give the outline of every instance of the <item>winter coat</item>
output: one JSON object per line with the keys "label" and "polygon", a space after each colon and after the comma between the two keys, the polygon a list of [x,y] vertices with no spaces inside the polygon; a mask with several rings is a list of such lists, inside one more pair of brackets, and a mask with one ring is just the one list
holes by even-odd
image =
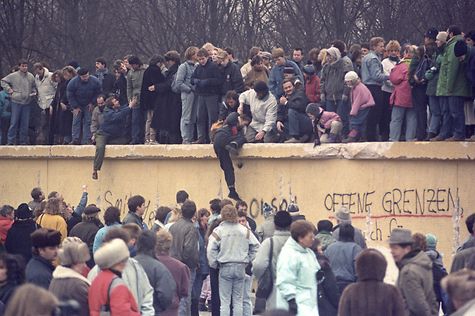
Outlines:
{"label": "winter coat", "polygon": [[345,84],[344,78],[346,73],[344,61],[341,58],[331,64],[327,64],[323,67],[320,80],[320,86],[321,100],[332,101],[337,101],[348,98],[349,90]]}
{"label": "winter coat", "polygon": [[93,252],[94,252],[100,248],[103,242],[103,240],[108,230],[115,227],[119,227],[122,225],[119,223],[114,223],[114,224],[100,228],[97,232],[94,239],[93,248]]}
{"label": "winter coat", "polygon": [[239,93],[244,92],[244,84],[242,75],[238,66],[230,61],[226,66],[220,67],[221,73],[222,71],[223,82],[221,90],[221,95],[225,95],[228,91],[233,90]]}
{"label": "winter coat", "polygon": [[195,223],[195,227],[198,233],[199,239],[199,272],[197,276],[199,275],[204,276],[209,275],[209,266],[207,258],[206,247],[206,235],[207,231],[201,228],[198,223]]}
{"label": "winter coat", "polygon": [[399,264],[400,272],[397,281],[397,286],[401,293],[404,301],[406,310],[409,316],[434,316],[438,315],[438,306],[434,292],[433,287],[432,260],[423,252],[420,251],[416,252],[412,252],[405,256]]}
{"label": "winter coat", "polygon": [[30,219],[31,220],[16,220],[12,225],[9,231],[8,231],[5,243],[5,247],[8,253],[22,255],[25,264],[31,259],[32,255],[32,244],[30,236],[38,227],[34,220]]}
{"label": "winter coat", "polygon": [[276,278],[277,295],[276,302],[276,307],[280,309],[288,310],[288,300],[295,299],[298,308],[298,312],[297,316],[319,315],[316,298],[317,296],[317,286],[316,273],[320,270],[320,266],[312,250],[308,248],[304,248],[290,236],[286,242],[282,249],[277,261]]}
{"label": "winter coat", "polygon": [[260,241],[261,242],[266,239],[271,237],[274,236],[275,231],[274,216],[275,215],[269,215],[269,216],[265,218],[264,222],[258,226],[257,227],[256,232]]}
{"label": "winter coat", "polygon": [[394,86],[394,90],[391,95],[390,100],[390,104],[394,106],[405,108],[412,108],[412,89],[409,83],[409,68],[410,59],[404,59],[394,67],[391,72],[389,79]]}
{"label": "winter coat", "polygon": [[272,130],[275,126],[277,117],[277,102],[274,96],[270,93],[263,99],[258,99],[255,90],[251,89],[242,93],[239,97],[240,104],[249,104],[252,116],[252,120],[249,126],[258,131],[264,131],[267,133]]}
{"label": "winter coat", "polygon": [[7,283],[1,286],[0,287],[0,302],[5,306],[7,305],[10,299],[13,295],[16,289],[20,286],[19,284],[15,284],[11,282],[7,282]]}
{"label": "winter coat", "polygon": [[475,98],[475,48],[473,47],[468,47],[468,51],[465,57],[465,61],[466,77],[468,78],[470,85],[471,83],[472,94],[472,98]]}
{"label": "winter coat", "polygon": [[437,96],[448,96],[471,97],[471,89],[469,81],[466,76],[465,63],[461,63],[455,55],[454,50],[455,45],[458,40],[463,40],[463,36],[459,35],[451,38],[447,43],[445,52],[442,59],[437,87]]}
{"label": "winter coat", "polygon": [[181,218],[170,227],[169,231],[173,237],[172,245],[170,251],[170,255],[180,261],[187,265],[192,271],[199,266],[199,261],[198,240],[199,236],[191,220]]}
{"label": "winter coat", "polygon": [[171,273],[166,267],[166,266],[157,259],[154,254],[139,253],[134,259],[140,263],[148,277],[151,285],[154,291],[153,298],[155,313],[157,315],[168,308],[172,303],[173,298],[176,291],[176,284]]}
{"label": "winter coat", "polygon": [[251,263],[255,257],[259,247],[259,243],[251,230],[240,224],[223,221],[212,233],[208,240],[207,255],[210,268],[218,269],[220,265],[228,263],[239,263],[246,264]]}
{"label": "winter coat", "polygon": [[123,105],[117,109],[113,109],[112,107],[106,106],[103,113],[103,121],[98,130],[100,133],[109,137],[114,138],[123,137],[125,134],[125,128],[128,114],[131,113],[131,108],[127,105]]}
{"label": "winter coat", "polygon": [[[354,228],[355,231],[354,238],[355,243],[359,245],[362,249],[366,249],[367,247],[366,243],[365,238],[362,232],[359,228],[355,227]],[[339,225],[338,225],[336,226],[335,226],[332,234],[335,239],[338,240],[339,240]]]}
{"label": "winter coat", "polygon": [[164,311],[160,312],[160,316],[177,316],[180,302],[180,299],[188,297],[188,295],[190,284],[190,270],[186,265],[179,261],[169,256],[159,255],[157,257],[159,261],[165,265],[165,266],[170,272],[174,279],[176,286],[176,290],[173,297],[172,304]]}
{"label": "winter coat", "polygon": [[150,86],[154,86],[164,82],[166,77],[162,73],[161,69],[156,65],[151,65],[144,71],[140,97],[140,103],[143,109],[149,110],[153,110],[157,101],[158,94],[158,90],[152,91],[147,90]]}
{"label": "winter coat", "polygon": [[318,279],[317,298],[319,313],[319,315],[326,316],[336,316],[337,314],[340,297],[340,295],[335,276],[333,272],[328,259],[323,255],[317,253],[316,256],[319,263],[321,267],[319,273],[323,274],[322,278]]}
{"label": "winter coat", "polygon": [[[389,76],[391,72],[391,71],[395,66],[397,64],[397,60],[393,60],[388,57],[389,58],[386,58],[381,62],[383,67],[383,71],[386,76]],[[393,85],[392,84],[389,80],[385,80],[382,86],[382,91],[389,93],[392,93],[394,89]]]}
{"label": "winter coat", "polygon": [[142,86],[145,69],[142,65],[139,69],[135,70],[132,69],[128,71],[126,78],[127,84],[127,96],[129,100],[130,100],[135,97],[137,98],[137,101],[140,106],[141,96]]}
{"label": "winter coat", "polygon": [[114,89],[115,77],[113,74],[109,73],[108,69],[106,68],[100,71],[98,71],[98,69],[94,75],[99,81],[101,85],[102,93],[107,96],[111,93],[112,93]]}
{"label": "winter coat", "polygon": [[0,216],[0,244],[4,244],[7,236],[7,234],[13,223],[13,220],[9,218]]}
{"label": "winter coat", "polygon": [[361,82],[360,82],[354,86],[351,91],[350,96],[351,108],[350,112],[350,116],[356,116],[359,112],[359,110],[365,108],[374,106],[375,104],[374,98],[368,88]]}
{"label": "winter coat", "polygon": [[[129,258],[122,274],[122,279],[126,286],[130,291],[134,300],[139,307],[141,315],[147,315],[151,316],[156,315],[153,306],[153,289],[144,270],[137,260]],[[91,291],[94,286],[95,279],[101,275],[101,273],[108,270],[101,271],[97,265],[88,273],[88,280],[92,282],[91,287]],[[90,306],[92,303],[90,294],[89,299]]]}
{"label": "winter coat", "polygon": [[337,241],[328,246],[325,251],[325,255],[329,260],[337,281],[346,282],[355,282],[356,278],[355,261],[357,256],[362,250],[362,248],[354,242],[347,242]]}
{"label": "winter coat", "polygon": [[264,81],[267,85],[269,78],[269,70],[265,68],[263,70],[259,71],[253,69],[247,73],[246,77],[244,77],[244,89],[247,90],[252,89],[255,82],[258,81]]}
{"label": "winter coat", "polygon": [[62,241],[68,236],[67,231],[67,226],[66,222],[62,216],[60,215],[52,215],[47,213],[43,213],[37,218],[36,222],[39,226],[43,228],[56,230],[60,232],[61,236],[61,241]]}
{"label": "winter coat", "polygon": [[121,106],[122,105],[128,104],[127,87],[127,80],[125,75],[121,74],[119,78],[115,79],[113,87],[113,92],[118,95]]}
{"label": "winter coat", "polygon": [[228,117],[224,123],[224,125],[216,131],[213,140],[213,147],[218,157],[221,149],[232,142],[234,142],[237,144],[237,148],[241,148],[246,141],[243,130],[238,126],[238,115],[235,111],[228,116]]}
{"label": "winter coat", "polygon": [[11,115],[11,106],[10,97],[6,91],[5,90],[1,90],[3,91],[0,91],[0,119],[10,119]]}
{"label": "winter coat", "polygon": [[93,221],[84,221],[78,224],[70,231],[69,236],[76,237],[80,238],[83,242],[87,244],[90,252],[91,258],[88,263],[89,268],[94,266],[93,253],[93,248],[95,237],[99,229],[103,227],[102,223],[98,219]]}
{"label": "winter coat", "polygon": [[323,112],[318,123],[326,129],[330,129],[331,128],[331,124],[335,121],[337,121],[341,122],[341,120],[340,116],[336,113],[335,112],[323,111]]}
{"label": "winter coat", "polygon": [[305,114],[307,105],[308,105],[309,101],[304,91],[300,90],[293,90],[295,91],[291,95],[287,97],[287,102],[285,105],[288,109],[292,109],[297,111],[297,112]]}
{"label": "winter coat", "polygon": [[357,269],[358,281],[350,285],[344,290],[340,301],[338,315],[341,316],[358,316],[362,315],[373,316],[377,316],[381,315],[388,316],[406,316],[403,301],[401,295],[396,287],[392,285],[383,283],[386,267],[382,265],[379,261],[373,260],[375,264],[372,266],[363,266],[357,265]]}
{"label": "winter coat", "polygon": [[[55,96],[52,102],[53,109],[52,126],[52,133],[62,136],[70,136],[72,127],[72,119],[73,117],[67,96],[67,86],[71,80],[65,81],[63,80],[59,82],[57,87]],[[67,110],[63,110],[61,106],[61,102],[67,106]]]}
{"label": "winter coat", "polygon": [[90,130],[91,130],[91,134],[95,135],[95,133],[99,130],[102,125],[104,121],[104,117],[103,115],[105,108],[105,106],[96,106],[93,111],[92,114]]}
{"label": "winter coat", "polygon": [[69,103],[70,107],[74,109],[87,106],[89,104],[95,104],[98,96],[101,93],[102,89],[99,81],[96,77],[90,76],[87,82],[82,81],[80,77],[77,76],[70,80],[67,86],[67,96]]}
{"label": "winter coat", "polygon": [[25,276],[26,282],[32,283],[45,289],[48,289],[53,276],[52,275],[55,268],[51,261],[49,261],[40,256],[34,255],[30,260],[26,266],[25,271]]}
{"label": "winter coat", "polygon": [[288,67],[293,69],[295,79],[301,80],[300,82],[304,83],[304,79],[302,73],[300,69],[296,63],[290,60],[286,60],[283,66],[275,65],[271,69],[268,83],[269,89],[276,99],[278,99],[284,95],[283,89],[282,85],[284,80],[284,68]]}
{"label": "winter coat", "polygon": [[34,76],[30,72],[24,73],[18,71],[11,73],[2,79],[1,79],[0,83],[3,89],[8,92],[9,88],[13,90],[13,92],[10,96],[12,102],[19,104],[30,104],[32,100],[31,94],[37,92]]}
{"label": "winter coat", "polygon": [[321,242],[323,252],[330,244],[336,242],[336,240],[333,235],[329,232],[323,231],[319,232],[318,232],[315,237],[317,239]]}
{"label": "winter coat", "polygon": [[388,76],[384,74],[383,67],[379,57],[374,51],[370,51],[362,60],[361,72],[361,76],[362,82],[366,85],[376,85],[381,86],[388,78]]}
{"label": "winter coat", "polygon": [[176,75],[179,64],[175,64],[168,69],[165,78],[165,80],[155,85],[155,88],[158,94],[157,97],[157,101],[155,104],[154,113],[151,126],[158,131],[167,131],[171,134],[176,135],[181,135],[180,130],[180,123],[182,110],[181,95],[182,94],[172,91],[171,87]]}
{"label": "winter coat", "polygon": [[91,284],[88,297],[90,314],[92,316],[99,316],[101,311],[101,307],[105,305],[109,300],[111,315],[117,315],[140,316],[141,314],[136,301],[130,290],[122,279],[109,269],[107,269],[100,272]]}
{"label": "winter coat", "polygon": [[217,64],[215,63],[209,58],[207,62],[204,66],[200,64],[198,65],[193,73],[191,80],[191,83],[195,85],[195,94],[205,96],[216,95],[221,95],[222,91],[222,87],[223,79],[222,74]]}
{"label": "winter coat", "polygon": [[452,264],[450,271],[450,273],[454,273],[455,272],[463,269],[466,268],[472,257],[475,256],[475,247],[470,247],[457,252],[453,259]]}
{"label": "winter coat", "polygon": [[310,103],[319,103],[321,99],[320,100],[321,90],[321,83],[320,79],[317,75],[308,76],[305,82],[305,93]]}
{"label": "winter coat", "polygon": [[224,101],[219,104],[219,108],[218,121],[224,121],[228,116],[231,113],[237,112],[238,106],[239,106],[238,104],[233,108],[229,107]]}
{"label": "winter coat", "polygon": [[80,306],[80,311],[79,315],[84,316],[88,316],[89,312],[88,293],[90,285],[89,280],[74,270],[63,266],[58,266],[53,272],[53,278],[48,289],[61,301],[74,300],[78,302]]}
{"label": "winter coat", "polygon": [[38,104],[41,109],[46,109],[50,107],[54,98],[56,91],[57,84],[52,80],[52,75],[47,68],[43,68],[44,70],[43,78],[40,78],[38,74],[35,77],[35,83],[37,88],[38,94]]}
{"label": "winter coat", "polygon": [[427,81],[427,87],[426,94],[429,96],[436,96],[437,91],[437,87],[440,70],[441,65],[443,58],[443,54],[445,50],[445,44],[439,48],[438,49],[438,53],[434,54],[433,58],[433,65],[434,71],[432,68],[426,71],[425,76],[424,76]]}
{"label": "winter coat", "polygon": [[191,83],[191,79],[194,72],[196,68],[196,64],[192,61],[186,61],[179,65],[176,75],[176,86],[177,86],[180,93],[185,93],[187,94],[193,92],[194,87]]}
{"label": "winter coat", "polygon": [[266,305],[267,310],[276,309],[277,290],[276,283],[277,262],[281,251],[284,245],[290,237],[290,231],[276,230],[273,236],[264,240],[258,250],[255,258],[252,263],[254,275],[257,281],[263,276],[269,265],[270,239],[271,237],[273,241],[273,250],[271,266],[274,284],[272,291],[267,300]]}

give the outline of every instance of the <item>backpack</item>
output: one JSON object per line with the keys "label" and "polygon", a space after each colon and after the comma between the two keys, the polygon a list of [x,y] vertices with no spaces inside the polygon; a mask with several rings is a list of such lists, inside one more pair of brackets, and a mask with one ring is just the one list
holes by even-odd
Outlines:
{"label": "backpack", "polygon": [[[434,286],[433,285],[436,298],[438,302],[442,302],[443,296],[442,294],[441,281],[444,277],[448,275],[447,271],[446,270],[442,265],[437,263],[433,261],[432,269]],[[440,256],[440,254],[437,255]]]}

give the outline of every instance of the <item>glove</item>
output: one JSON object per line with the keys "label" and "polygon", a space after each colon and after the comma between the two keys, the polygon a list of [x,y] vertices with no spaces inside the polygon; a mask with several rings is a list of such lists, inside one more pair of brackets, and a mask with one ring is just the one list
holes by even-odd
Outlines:
{"label": "glove", "polygon": [[288,301],[289,308],[289,312],[295,315],[299,314],[298,313],[298,309],[295,299],[292,299]]}

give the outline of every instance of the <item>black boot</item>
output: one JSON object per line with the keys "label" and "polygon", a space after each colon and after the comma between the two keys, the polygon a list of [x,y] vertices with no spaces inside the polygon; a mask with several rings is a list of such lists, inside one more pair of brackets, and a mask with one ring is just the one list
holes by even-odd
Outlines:
{"label": "black boot", "polygon": [[236,142],[232,142],[225,146],[225,149],[232,155],[237,156],[238,154],[238,144]]}
{"label": "black boot", "polygon": [[241,201],[240,197],[239,196],[234,187],[229,187],[229,192],[228,197],[237,201]]}

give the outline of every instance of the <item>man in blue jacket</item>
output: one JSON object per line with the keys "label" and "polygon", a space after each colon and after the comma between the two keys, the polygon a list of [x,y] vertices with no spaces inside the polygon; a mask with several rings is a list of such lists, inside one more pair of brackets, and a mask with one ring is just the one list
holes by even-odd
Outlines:
{"label": "man in blue jacket", "polygon": [[[96,99],[102,90],[100,81],[95,77],[89,75],[88,69],[84,68],[80,68],[77,76],[70,81],[67,87],[67,97],[73,112],[72,135],[72,143],[77,145],[81,144],[87,144],[91,143],[91,134],[90,129],[92,113]],[[82,141],[79,139],[81,134],[81,125],[82,127]]]}
{"label": "man in blue jacket", "polygon": [[103,116],[104,121],[97,132],[95,137],[96,145],[96,149],[94,161],[94,166],[92,178],[97,181],[98,177],[98,172],[101,168],[105,153],[106,144],[126,144],[127,140],[125,133],[125,128],[127,116],[136,105],[137,103],[137,99],[133,98],[130,104],[122,106],[120,104],[118,96],[115,95],[110,97],[106,101],[106,107]]}
{"label": "man in blue jacket", "polygon": [[276,48],[272,50],[272,56],[275,62],[275,64],[271,70],[268,83],[269,89],[276,99],[279,100],[284,94],[283,88],[282,86],[284,79],[289,78],[287,79],[298,80],[302,83],[304,82],[303,74],[297,64],[294,62],[285,58],[284,54],[284,50],[281,48]]}

